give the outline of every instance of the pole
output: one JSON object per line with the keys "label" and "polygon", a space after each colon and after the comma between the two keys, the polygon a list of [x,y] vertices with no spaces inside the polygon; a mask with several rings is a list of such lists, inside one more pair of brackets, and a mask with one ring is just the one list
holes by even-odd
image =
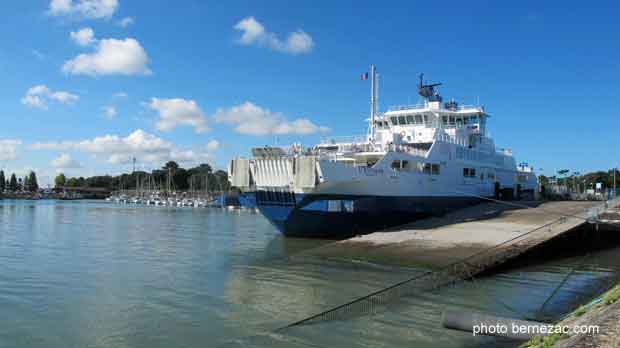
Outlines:
{"label": "pole", "polygon": [[617,167],[613,169],[613,196],[615,199],[617,194],[616,181],[616,175]]}
{"label": "pole", "polygon": [[375,134],[375,125],[376,103],[376,69],[374,65],[371,65],[371,100],[370,105],[371,103],[370,118],[370,141],[374,144]]}

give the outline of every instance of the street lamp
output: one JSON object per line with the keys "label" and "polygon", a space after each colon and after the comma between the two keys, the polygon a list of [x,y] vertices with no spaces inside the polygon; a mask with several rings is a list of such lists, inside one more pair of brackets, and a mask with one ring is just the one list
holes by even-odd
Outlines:
{"label": "street lamp", "polygon": [[617,168],[616,166],[613,170],[613,198],[616,198],[617,193],[616,182],[616,174]]}

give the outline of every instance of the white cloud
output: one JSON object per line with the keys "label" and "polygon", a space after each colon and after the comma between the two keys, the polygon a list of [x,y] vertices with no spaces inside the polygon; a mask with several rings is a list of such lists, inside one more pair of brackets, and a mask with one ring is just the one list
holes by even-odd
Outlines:
{"label": "white cloud", "polygon": [[117,111],[115,107],[113,106],[104,106],[103,109],[104,117],[108,118],[106,119],[111,119],[117,116]]}
{"label": "white cloud", "polygon": [[123,18],[116,23],[119,25],[119,26],[124,28],[135,23],[135,19],[132,17],[125,17]]}
{"label": "white cloud", "polygon": [[235,131],[242,134],[262,136],[267,135],[277,135],[292,134],[305,135],[320,132],[328,132],[329,128],[316,125],[306,118],[299,118],[289,122],[281,113],[273,112],[256,105],[251,102],[247,101],[245,103],[226,109],[218,109],[214,115],[215,120],[220,123],[235,124]]}
{"label": "white cloud", "polygon": [[209,149],[207,145],[204,150],[192,149],[180,149],[172,143],[139,129],[124,137],[113,135],[107,135],[76,141],[68,141],[44,143],[34,143],[29,147],[33,150],[58,150],[65,151],[72,150],[92,154],[98,158],[102,158],[107,162],[111,164],[129,164],[135,156],[142,163],[161,164],[167,161],[172,160],[182,163],[189,164],[194,164],[206,161],[212,158],[214,149]]}
{"label": "white cloud", "polygon": [[72,158],[69,154],[64,153],[62,154],[56,158],[51,161],[51,165],[56,168],[65,169],[70,169],[81,168],[81,164],[77,161]]}
{"label": "white cloud", "polygon": [[76,43],[81,46],[87,46],[94,42],[95,42],[94,33],[93,29],[89,27],[86,27],[81,29],[76,32],[70,32],[70,38]]}
{"label": "white cloud", "polygon": [[128,94],[125,92],[121,92],[123,91],[119,92],[118,92],[113,95],[113,97],[118,98],[123,98],[128,97]]}
{"label": "white cloud", "polygon": [[311,36],[301,29],[294,32],[289,33],[287,39],[283,41],[276,34],[266,31],[265,27],[253,17],[246,17],[237,23],[234,27],[234,29],[241,32],[241,36],[238,41],[242,45],[257,45],[267,47],[276,51],[292,54],[310,53],[314,46],[314,42]]}
{"label": "white cloud", "polygon": [[54,101],[63,104],[73,104],[79,100],[78,96],[65,91],[53,91],[44,85],[37,85],[29,88],[25,96],[21,100],[22,104],[31,107],[43,109],[46,109],[48,101]]}
{"label": "white cloud", "polygon": [[22,144],[22,140],[12,139],[0,139],[0,161],[4,161],[13,160],[17,158],[17,147]]}
{"label": "white cloud", "polygon": [[214,151],[218,149],[220,145],[219,141],[215,140],[212,140],[207,143],[206,147],[208,151]]}
{"label": "white cloud", "polygon": [[118,0],[51,0],[49,6],[48,13],[53,16],[75,16],[82,19],[99,19],[101,18],[108,19],[114,14],[118,7]]}
{"label": "white cloud", "polygon": [[165,99],[152,98],[150,103],[146,104],[149,108],[158,112],[159,116],[156,126],[160,131],[169,131],[179,126],[193,126],[196,133],[202,133],[208,130],[206,119],[202,111],[194,100],[187,100],[179,98]]}
{"label": "white cloud", "polygon": [[123,40],[111,39],[103,39],[98,42],[95,52],[87,54],[81,54],[74,58],[65,62],[62,69],[65,73],[80,75],[96,76],[103,75],[149,75],[153,72],[148,68],[149,59],[146,52],[137,40],[131,38],[127,38]]}

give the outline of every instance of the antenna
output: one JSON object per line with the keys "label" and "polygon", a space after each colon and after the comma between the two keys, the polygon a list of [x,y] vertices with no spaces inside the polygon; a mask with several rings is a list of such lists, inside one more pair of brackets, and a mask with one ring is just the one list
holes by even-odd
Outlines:
{"label": "antenna", "polygon": [[419,82],[418,91],[419,95],[425,98],[426,99],[433,99],[437,98],[438,100],[436,101],[441,101],[439,95],[436,93],[434,88],[438,86],[442,85],[442,83],[428,84],[424,84],[424,82],[423,78],[424,74],[422,72],[419,76],[420,81]]}

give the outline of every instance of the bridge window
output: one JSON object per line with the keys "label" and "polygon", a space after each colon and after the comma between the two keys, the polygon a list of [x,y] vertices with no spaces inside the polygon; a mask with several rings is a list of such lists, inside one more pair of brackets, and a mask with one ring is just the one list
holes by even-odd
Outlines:
{"label": "bridge window", "polygon": [[417,124],[421,124],[423,123],[422,116],[423,115],[415,115],[415,123]]}
{"label": "bridge window", "polygon": [[463,176],[466,177],[476,177],[476,169],[474,168],[464,168],[463,171]]}
{"label": "bridge window", "polygon": [[394,116],[390,118],[392,124],[394,125],[398,125],[398,118]]}
{"label": "bridge window", "polygon": [[398,119],[399,125],[405,125],[407,124],[405,116],[398,116]]}
{"label": "bridge window", "polygon": [[402,170],[406,169],[407,170],[411,170],[410,166],[409,165],[409,161],[405,160],[394,160],[391,165],[391,168],[394,169],[398,170]]}
{"label": "bridge window", "polygon": [[450,116],[449,119],[449,126],[455,126],[455,118],[454,116]]}
{"label": "bridge window", "polygon": [[415,123],[414,118],[414,116],[412,115],[408,115],[406,116],[407,122],[407,124],[413,124]]}
{"label": "bridge window", "polygon": [[423,115],[424,121],[425,124],[427,125],[431,125],[431,121],[428,115]]}
{"label": "bridge window", "polygon": [[434,175],[439,175],[440,173],[440,168],[439,164],[432,164],[431,167],[431,174]]}
{"label": "bridge window", "polygon": [[448,124],[448,118],[447,116],[443,116],[442,119],[442,124],[445,126],[449,125]]}
{"label": "bridge window", "polygon": [[423,167],[423,173],[426,174],[431,174],[431,164],[429,163],[425,163]]}

